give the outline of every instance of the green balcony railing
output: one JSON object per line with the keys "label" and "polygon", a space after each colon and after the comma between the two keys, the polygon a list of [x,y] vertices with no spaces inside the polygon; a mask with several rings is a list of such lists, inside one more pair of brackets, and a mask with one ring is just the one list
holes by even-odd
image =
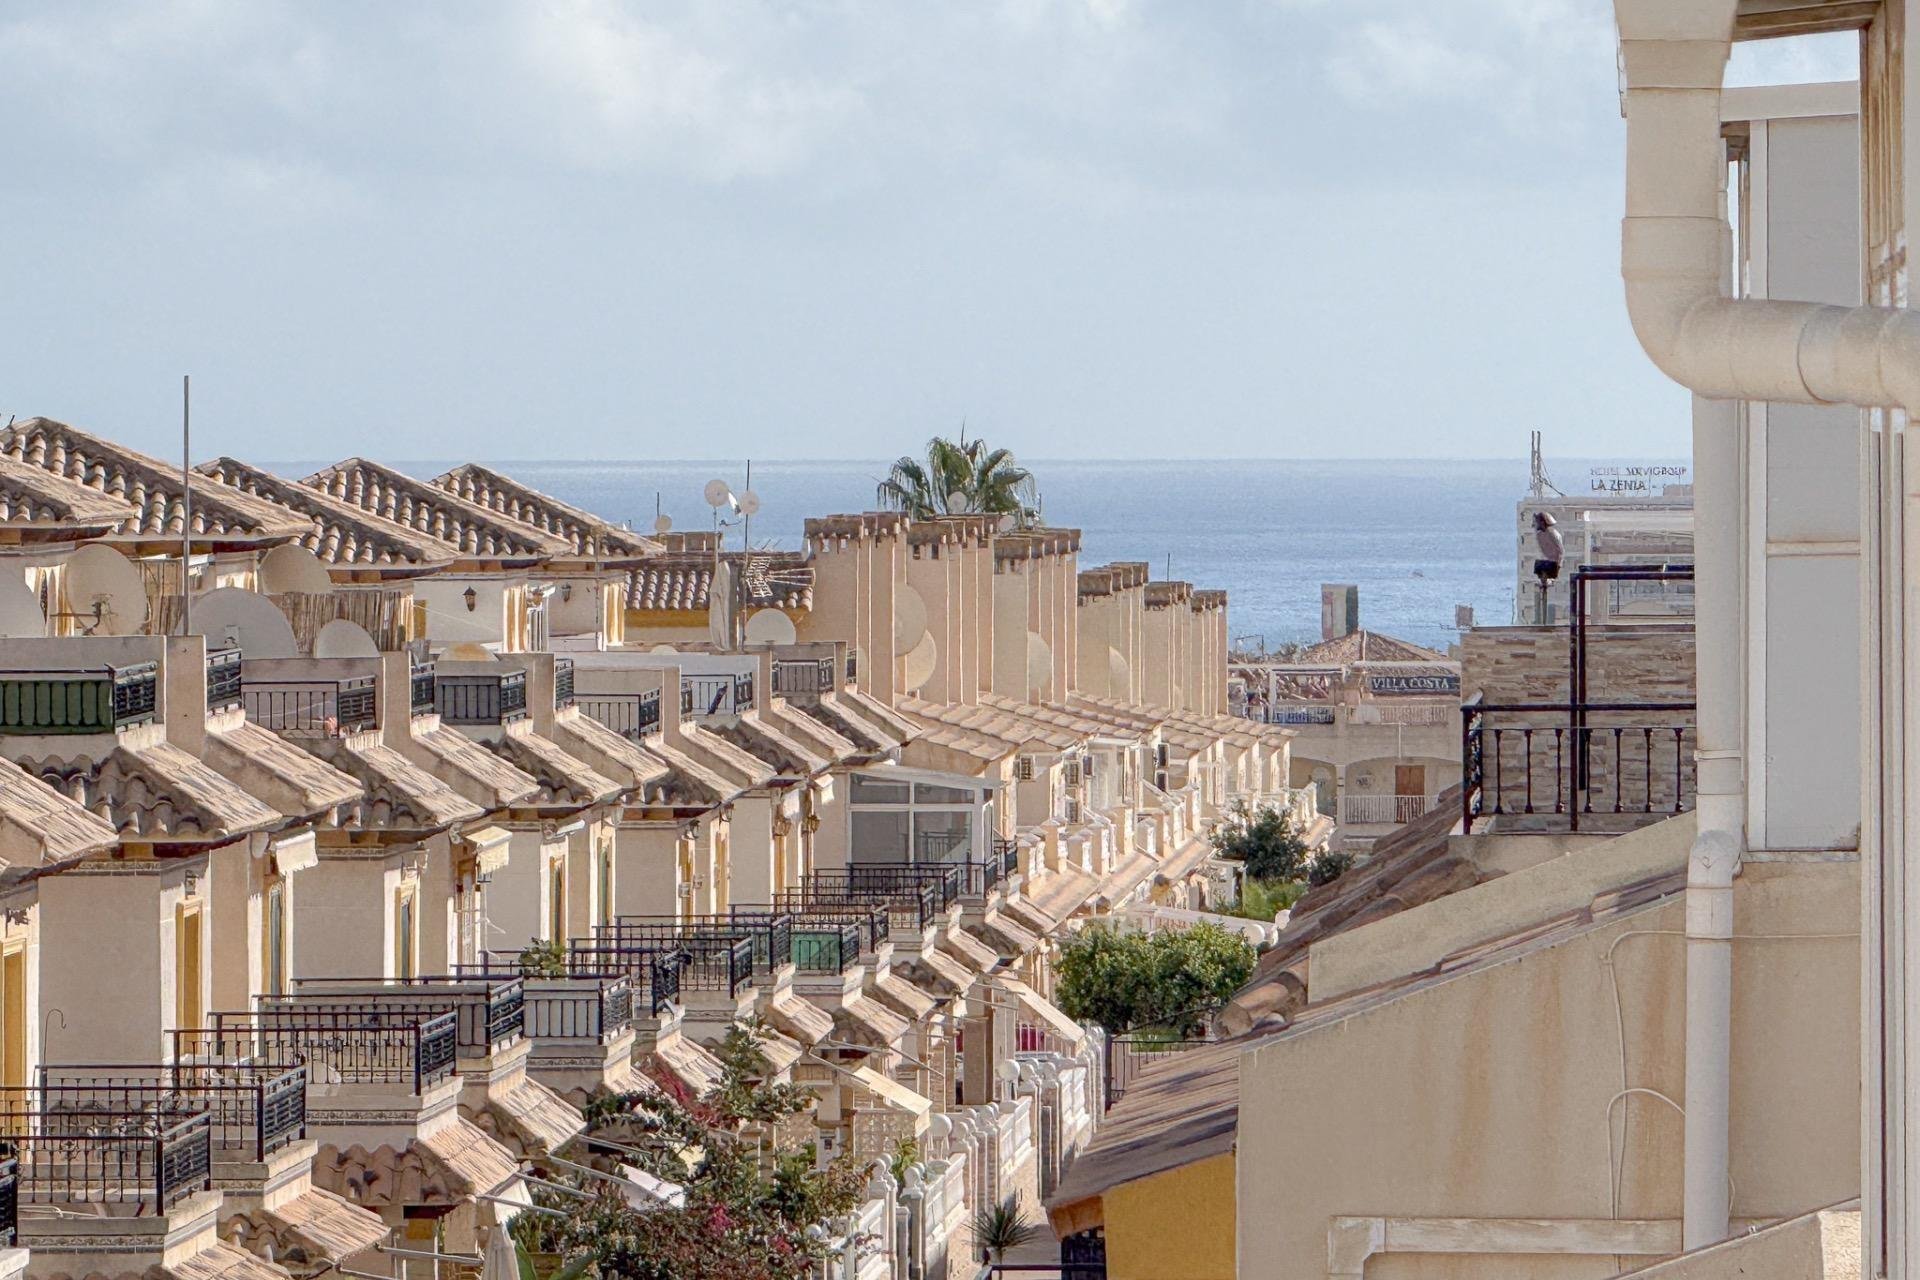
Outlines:
{"label": "green balcony railing", "polygon": [[120,667],[106,666],[82,670],[0,672],[0,733],[22,735],[69,735],[110,733],[120,728],[153,720],[157,711],[158,663],[146,662]]}

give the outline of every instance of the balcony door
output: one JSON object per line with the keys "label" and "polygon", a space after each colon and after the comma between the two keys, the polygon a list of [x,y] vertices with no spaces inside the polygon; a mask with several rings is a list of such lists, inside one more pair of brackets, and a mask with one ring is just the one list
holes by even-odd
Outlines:
{"label": "balcony door", "polygon": [[203,983],[203,915],[199,903],[183,903],[176,910],[176,1025],[181,1028],[192,1029],[201,1027],[204,1018]]}
{"label": "balcony door", "polygon": [[1422,797],[1426,796],[1426,766],[1417,764],[1409,765],[1398,763],[1395,767],[1395,782],[1394,795],[1406,797]]}
{"label": "balcony door", "polygon": [[[26,1085],[28,1077],[27,961],[24,945],[6,952],[0,959],[0,1085],[14,1091]],[[19,1093],[10,1093],[10,1099],[21,1099]],[[20,1100],[17,1108],[24,1108],[24,1100]]]}

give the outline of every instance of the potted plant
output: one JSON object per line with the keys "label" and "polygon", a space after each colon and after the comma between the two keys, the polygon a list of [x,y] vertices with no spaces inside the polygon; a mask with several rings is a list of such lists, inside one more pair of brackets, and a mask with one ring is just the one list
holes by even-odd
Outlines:
{"label": "potted plant", "polygon": [[985,1262],[1003,1264],[1007,1251],[1018,1247],[1034,1237],[1039,1229],[1028,1218],[1021,1202],[1021,1195],[1017,1192],[1009,1201],[982,1208],[975,1213],[971,1226],[973,1238]]}

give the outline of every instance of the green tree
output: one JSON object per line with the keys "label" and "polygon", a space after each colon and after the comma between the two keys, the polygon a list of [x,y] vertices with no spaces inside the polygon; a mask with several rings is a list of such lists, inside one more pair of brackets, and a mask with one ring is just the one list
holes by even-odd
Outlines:
{"label": "green tree", "polygon": [[1288,811],[1271,806],[1253,810],[1242,800],[1237,802],[1226,818],[1215,827],[1209,838],[1217,855],[1243,863],[1247,877],[1263,881],[1299,879],[1306,870],[1309,852],[1304,840],[1293,828],[1292,817]]}
{"label": "green tree", "polygon": [[770,1067],[759,1045],[759,1028],[733,1029],[716,1051],[724,1069],[721,1084],[698,1100],[677,1089],[612,1095],[588,1106],[590,1133],[618,1134],[625,1161],[685,1188],[685,1205],[635,1211],[616,1187],[596,1183],[590,1200],[571,1200],[551,1238],[567,1262],[563,1275],[645,1280],[808,1280],[827,1255],[826,1240],[834,1224],[859,1205],[866,1173],[846,1158],[817,1169],[812,1144],[779,1145],[780,1121],[804,1111],[813,1101],[805,1089],[765,1083]]}
{"label": "green tree", "polygon": [[980,440],[967,441],[963,433],[958,441],[936,436],[928,442],[924,458],[901,456],[877,487],[876,500],[883,509],[903,511],[916,520],[956,514],[1010,514],[1023,526],[1039,523],[1039,503],[1034,478],[1007,449],[990,449]]}
{"label": "green tree", "polygon": [[1151,934],[1121,933],[1097,924],[1063,943],[1057,966],[1056,1002],[1071,1017],[1099,1025],[1111,1035],[1159,1026],[1184,1035],[1202,1023],[1205,1012],[1227,1001],[1252,976],[1256,950],[1242,937],[1210,922],[1181,929],[1165,929]]}

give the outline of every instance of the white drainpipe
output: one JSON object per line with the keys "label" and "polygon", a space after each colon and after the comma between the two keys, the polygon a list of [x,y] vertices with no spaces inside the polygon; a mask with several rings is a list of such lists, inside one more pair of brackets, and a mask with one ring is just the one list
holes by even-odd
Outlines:
{"label": "white drainpipe", "polygon": [[1727,280],[1732,241],[1724,210],[1725,159],[1720,136],[1720,95],[1737,0],[1614,0],[1622,54],[1627,142],[1626,216],[1623,222],[1622,272],[1630,318],[1647,355],[1669,376],[1708,400],[1695,404],[1697,508],[1710,515],[1696,526],[1698,704],[1698,834],[1690,855],[1687,898],[1686,1106],[1683,1246],[1690,1251],[1726,1238],[1728,1225],[1728,1118],[1731,985],[1732,881],[1743,853],[1742,664],[1738,585],[1736,400],[1848,404],[1864,407],[1920,407],[1920,316],[1908,310],[1730,298]]}

